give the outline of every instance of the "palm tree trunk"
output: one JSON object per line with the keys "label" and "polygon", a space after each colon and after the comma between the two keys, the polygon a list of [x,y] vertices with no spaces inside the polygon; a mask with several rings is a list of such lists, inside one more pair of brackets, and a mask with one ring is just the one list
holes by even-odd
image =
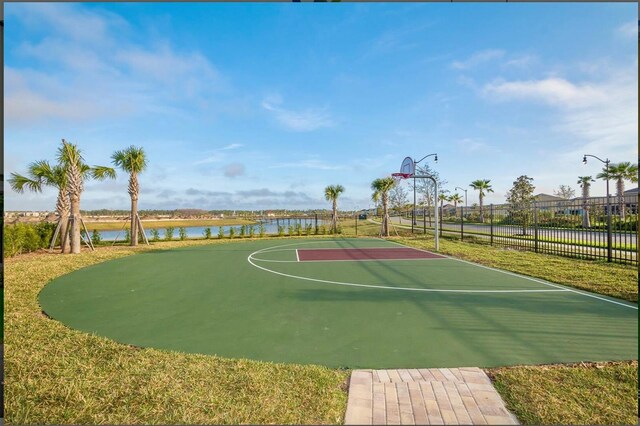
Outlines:
{"label": "palm tree trunk", "polygon": [[132,197],[131,200],[131,241],[130,246],[138,246],[138,237],[137,214],[137,205],[138,201],[137,198]]}
{"label": "palm tree trunk", "polygon": [[332,231],[335,235],[337,232],[337,201],[338,200],[334,199],[332,205]]}
{"label": "palm tree trunk", "polygon": [[71,213],[73,219],[71,223],[71,254],[77,254],[81,252],[80,224],[80,208],[79,197],[75,195],[71,195]]}
{"label": "palm tree trunk", "polygon": [[584,184],[583,182],[583,212],[582,219],[583,217],[582,226],[584,228],[590,228],[589,209],[588,205],[589,189],[589,184],[585,182]]}
{"label": "palm tree trunk", "polygon": [[482,193],[480,193],[479,198],[479,204],[480,214],[479,218],[481,223],[484,223],[483,208],[483,197]]}
{"label": "palm tree trunk", "polygon": [[58,215],[60,222],[60,229],[61,253],[68,253],[70,250],[70,241],[68,237],[68,233],[69,203],[68,194],[65,188],[60,188],[58,194],[56,205],[56,211]]}
{"label": "palm tree trunk", "polygon": [[387,207],[388,201],[386,195],[387,194],[383,194],[382,200],[383,206],[383,236],[387,237],[389,236],[389,232],[388,221],[389,220]]}
{"label": "palm tree trunk", "polygon": [[618,203],[619,212],[621,221],[625,221],[625,213],[624,190],[624,183],[623,179],[619,178],[616,183],[617,187]]}

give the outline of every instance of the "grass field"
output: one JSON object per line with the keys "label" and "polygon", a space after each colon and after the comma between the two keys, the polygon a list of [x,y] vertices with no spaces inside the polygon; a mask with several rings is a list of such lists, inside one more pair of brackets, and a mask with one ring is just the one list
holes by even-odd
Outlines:
{"label": "grass field", "polygon": [[[182,227],[218,226],[253,224],[257,222],[241,219],[181,219],[179,220],[143,220],[142,223],[145,229],[158,229],[165,228],[170,226],[175,228]],[[102,231],[111,230],[121,230],[127,221],[93,221],[95,222],[86,221],[87,228],[90,232],[94,230]]]}
{"label": "grass field", "polygon": [[[86,266],[147,250],[143,247],[135,250],[127,248],[101,248],[96,252],[73,256],[41,254],[23,255],[5,261],[6,334],[5,351],[5,415],[7,423],[341,423],[346,405],[345,383],[349,372],[312,366],[276,364],[135,348],[70,329],[42,315],[36,298],[39,291],[51,279]],[[489,370],[499,391],[509,406],[524,423],[573,423],[596,424],[636,423],[637,362],[605,363],[605,368],[597,369],[582,365],[514,367]],[[443,239],[441,252],[512,270],[517,266],[511,256],[524,254],[530,266],[529,274],[548,280],[588,288],[589,273],[604,279],[606,285],[596,287],[592,290],[611,295],[627,295],[627,300],[637,300],[637,269],[597,262],[586,262],[552,256],[496,249],[482,244],[469,244]],[[211,240],[155,243],[153,249],[219,243]],[[375,225],[359,225],[359,233],[377,234],[379,227]],[[405,235],[405,244],[429,244]],[[343,224],[345,234],[353,233],[353,229]],[[543,268],[551,261],[555,267]]]}

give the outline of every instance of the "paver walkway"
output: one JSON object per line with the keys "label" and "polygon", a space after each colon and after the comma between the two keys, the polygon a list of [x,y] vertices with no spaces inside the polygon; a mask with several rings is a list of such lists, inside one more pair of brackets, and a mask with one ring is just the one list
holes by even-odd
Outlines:
{"label": "paver walkway", "polygon": [[507,410],[501,398],[494,388],[486,374],[480,368],[435,368],[431,369],[367,370],[356,370],[351,374],[345,424],[518,424],[516,417]]}

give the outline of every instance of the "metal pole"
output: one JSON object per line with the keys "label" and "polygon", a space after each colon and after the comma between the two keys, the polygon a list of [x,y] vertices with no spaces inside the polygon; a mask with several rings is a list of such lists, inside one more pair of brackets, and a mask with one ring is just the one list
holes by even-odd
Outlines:
{"label": "metal pole", "polygon": [[610,203],[609,182],[609,161],[607,158],[606,165],[606,169],[607,177],[606,181],[607,203],[607,261],[612,263],[612,242],[611,219],[611,207]]}
{"label": "metal pole", "polygon": [[[438,210],[437,205],[436,203],[435,214],[435,251],[437,252],[439,249],[438,220]],[[435,184],[435,200],[439,199],[438,198],[438,184],[436,179],[433,179],[433,180]]]}
{"label": "metal pole", "polygon": [[358,215],[357,210],[354,216],[355,216],[355,234],[357,237],[358,233]]}
{"label": "metal pole", "polygon": [[464,207],[461,207],[461,241],[465,240],[464,239]]}
{"label": "metal pole", "polygon": [[413,177],[413,201],[412,220],[412,235],[414,232],[414,226],[416,223],[415,215],[416,205],[416,179],[417,178]]}
{"label": "metal pole", "polygon": [[534,202],[534,250],[537,254],[538,250],[538,208],[537,203]]}
{"label": "metal pole", "polygon": [[490,204],[490,245],[493,245],[494,232],[493,231],[493,204]]}

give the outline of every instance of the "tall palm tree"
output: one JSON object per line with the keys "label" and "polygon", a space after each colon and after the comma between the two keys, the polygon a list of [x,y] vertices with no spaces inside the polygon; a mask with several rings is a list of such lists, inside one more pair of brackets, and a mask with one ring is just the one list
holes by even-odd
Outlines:
{"label": "tall palm tree", "polygon": [[330,185],[325,188],[325,199],[332,202],[332,232],[335,233],[337,232],[337,200],[342,192],[346,189],[341,185]]}
{"label": "tall palm tree", "polygon": [[373,180],[371,187],[373,191],[372,200],[377,203],[377,202],[381,201],[383,209],[383,213],[381,235],[388,237],[389,235],[389,223],[388,206],[389,192],[395,184],[393,177],[386,177]]}
{"label": "tall palm tree", "polygon": [[114,169],[106,166],[95,166],[91,167],[85,164],[81,152],[76,144],[70,143],[63,139],[62,145],[58,150],[58,162],[63,169],[66,177],[67,186],[71,207],[71,216],[73,219],[71,223],[71,253],[75,254],[80,253],[81,244],[80,233],[80,200],[81,194],[84,188],[84,180],[90,177],[98,180],[102,180],[108,178],[115,178],[116,174]]}
{"label": "tall palm tree", "polygon": [[113,164],[129,174],[129,179],[128,192],[131,198],[131,245],[135,247],[138,243],[138,228],[137,217],[138,205],[139,185],[137,175],[146,169],[147,165],[147,160],[143,148],[139,148],[132,145],[124,150],[116,151],[112,156],[112,160]]}
{"label": "tall palm tree", "polygon": [[68,193],[66,189],[66,176],[62,167],[58,165],[52,166],[45,160],[40,160],[30,164],[26,176],[15,173],[12,173],[9,182],[12,189],[19,193],[23,193],[25,189],[35,192],[42,192],[42,185],[50,186],[58,189],[58,194],[56,204],[56,212],[59,218],[60,224],[61,248],[62,253],[68,253],[70,244],[68,238],[64,238],[67,233],[68,218],[70,210],[70,205]]}
{"label": "tall palm tree", "polygon": [[589,228],[590,226],[588,199],[590,195],[590,190],[591,182],[596,182],[591,176],[579,176],[577,182],[582,189],[583,207],[583,219],[582,224],[583,228]]}
{"label": "tall palm tree", "polygon": [[490,192],[494,192],[490,184],[490,180],[483,179],[474,180],[470,185],[472,188],[479,191],[479,202],[480,216],[479,218],[481,222],[484,222],[483,209],[483,200],[485,195]]}
{"label": "tall palm tree", "polygon": [[629,162],[622,162],[615,164],[611,164],[610,163],[608,173],[605,167],[602,172],[597,175],[597,178],[613,180],[616,180],[616,185],[618,201],[618,208],[621,220],[625,219],[624,183],[625,180],[638,183],[638,168],[637,164],[632,164]]}

